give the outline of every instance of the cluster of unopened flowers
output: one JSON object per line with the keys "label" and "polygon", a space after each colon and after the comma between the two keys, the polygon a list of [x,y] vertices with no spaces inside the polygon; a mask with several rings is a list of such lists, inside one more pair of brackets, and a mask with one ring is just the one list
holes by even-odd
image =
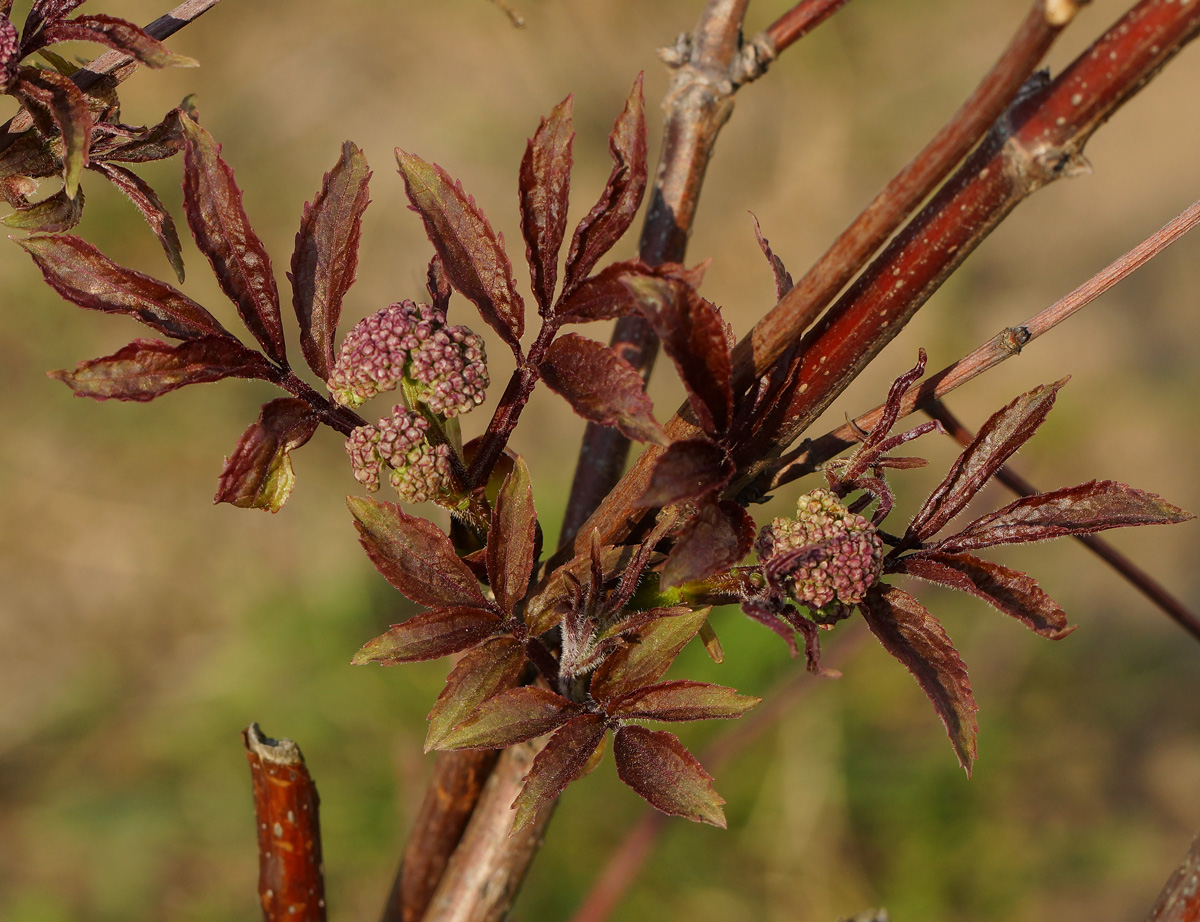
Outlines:
{"label": "cluster of unopened flowers", "polygon": [[376,395],[400,388],[405,401],[374,425],[361,426],[352,433],[346,444],[355,478],[372,492],[378,491],[383,473],[404,502],[418,503],[441,497],[452,489],[452,448],[442,428],[443,422],[482,404],[489,381],[483,339],[464,326],[448,325],[443,309],[406,300],[392,305],[360,321],[346,337],[327,385],[336,402],[354,409]]}

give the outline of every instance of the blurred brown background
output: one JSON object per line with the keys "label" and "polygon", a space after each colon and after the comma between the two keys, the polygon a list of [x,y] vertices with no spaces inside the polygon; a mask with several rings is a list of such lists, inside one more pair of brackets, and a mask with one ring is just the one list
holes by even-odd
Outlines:
{"label": "blurred brown background", "polygon": [[[338,439],[326,431],[296,456],[296,494],[277,517],[209,504],[221,460],[271,391],[243,381],[186,389],[147,406],[82,402],[42,373],[114,350],[143,331],[127,319],[88,315],[56,299],[15,245],[0,254],[0,919],[16,922],[255,919],[256,862],[248,776],[237,732],[252,720],[301,743],[320,788],[332,919],[375,917],[427,773],[423,719],[448,668],[444,661],[400,669],[349,668],[351,653],[407,610],[359,551],[342,498],[355,489]],[[885,904],[895,920],[1140,920],[1200,824],[1200,647],[1078,546],[1063,542],[997,556],[1031,571],[1082,627],[1064,643],[1048,644],[976,602],[924,592],[967,660],[981,712],[980,761],[968,783],[917,685],[871,641],[716,779],[731,820],[727,833],[676,821],[615,918],[822,920]],[[700,0],[518,0],[529,26],[517,32],[488,0],[226,1],[170,42],[202,68],[136,75],[124,92],[126,121],[149,123],[194,91],[204,123],[222,143],[282,282],[300,212],[348,137],[363,147],[375,170],[360,267],[343,326],[397,299],[421,296],[430,247],[404,201],[391,150],[398,145],[443,165],[471,191],[506,238],[523,279],[515,194],[517,162],[540,116],[570,91],[576,95],[575,215],[589,208],[609,171],[605,136],[635,75],[644,69],[652,139],[667,78],[653,51],[693,24]],[[1028,1],[857,0],[741,93],[709,174],[689,259],[715,258],[704,285],[740,334],[775,300],[747,211],[797,275],[962,100],[1025,13]],[[936,369],[1063,294],[1182,210],[1200,191],[1200,50],[1189,48],[1089,144],[1095,174],[1049,187],[1019,209],[831,411],[830,423],[873,405],[923,345]],[[949,402],[973,426],[1022,389],[1073,374],[1047,424],[1015,464],[1046,489],[1101,476],[1131,482],[1199,512],[1200,368],[1193,357],[1200,324],[1200,237],[1185,240],[1076,319]],[[642,806],[608,765],[568,791],[516,911],[527,920],[565,919]],[[555,398],[538,397],[513,445],[528,458],[548,539],[557,528],[581,427]],[[678,672],[762,694],[799,668],[770,634],[729,610],[715,620],[728,656],[720,668],[688,650]],[[152,237],[119,194],[91,180],[82,234],[118,260],[165,279],[171,272]],[[1199,523],[1115,534],[1112,538],[1194,608],[1200,607]],[[1096,0],[1050,56],[1056,70],[1129,4]],[[931,469],[899,476],[900,515],[912,511],[956,450],[927,437]],[[226,318],[233,314],[190,244],[186,291]],[[166,8],[152,0],[108,0],[83,7],[147,23]],[[144,171],[179,216],[178,165],[169,161]],[[665,367],[651,388],[665,417],[682,393]],[[753,2],[750,26],[760,29],[791,3]],[[795,485],[760,515],[783,514],[802,487]],[[502,347],[490,340],[494,382],[506,376]],[[723,726],[684,732],[698,749]],[[485,425],[482,410],[463,422],[469,434]]]}

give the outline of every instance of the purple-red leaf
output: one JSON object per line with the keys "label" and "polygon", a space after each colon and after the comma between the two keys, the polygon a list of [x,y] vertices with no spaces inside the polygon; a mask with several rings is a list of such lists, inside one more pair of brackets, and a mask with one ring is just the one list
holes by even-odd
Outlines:
{"label": "purple-red leaf", "polygon": [[542,377],[551,389],[565,398],[579,415],[592,422],[608,426],[614,426],[630,439],[666,444],[665,432],[652,415],[652,402],[645,392],[642,379],[636,369],[607,346],[574,333],[569,333],[559,337],[552,343],[540,368]]}
{"label": "purple-red leaf", "polygon": [[277,513],[291,493],[295,479],[289,452],[307,443],[320,423],[307,402],[296,398],[280,398],[263,405],[259,419],[243,433],[232,456],[225,460],[214,503],[228,503],[241,508],[256,508]]}
{"label": "purple-red leaf", "polygon": [[756,216],[751,212],[756,239],[773,272],[776,289],[777,300],[781,300],[793,287],[793,281],[782,261],[772,250],[767,239],[763,236],[760,224]]}
{"label": "purple-red leaf", "polygon": [[911,672],[931,702],[944,725],[962,766],[969,777],[976,754],[977,707],[972,694],[966,668],[940,623],[912,596],[892,586],[881,584],[871,590],[861,608],[869,627],[885,649]]}
{"label": "purple-red leaf", "polygon": [[311,369],[324,381],[329,378],[334,362],[333,348],[344,296],[355,280],[362,216],[369,202],[369,181],[372,174],[362,151],[349,140],[343,143],[340,160],[324,177],[321,189],[311,204],[305,204],[291,262],[293,305],[300,324],[302,352]]}
{"label": "purple-red leaf", "polygon": [[603,742],[607,731],[603,718],[593,714],[585,714],[573,718],[556,731],[532,763],[521,791],[511,806],[516,812],[513,831],[519,831],[533,821],[542,807],[556,798],[572,782],[586,773],[590,762]]}
{"label": "purple-red leaf", "polygon": [[413,602],[430,608],[457,607],[488,608],[476,579],[467,566],[458,558],[448,537],[434,524],[420,517],[406,514],[397,504],[376,501],[369,498],[351,496],[347,501],[363,546],[371,560],[387,581]]}
{"label": "purple-red leaf", "polygon": [[26,19],[22,31],[25,42],[29,42],[33,36],[34,32],[47,23],[51,24],[61,19],[85,2],[85,0],[34,0]]}
{"label": "purple-red leaf", "polygon": [[505,690],[515,687],[526,660],[523,647],[514,637],[503,635],[488,639],[462,657],[447,678],[446,684],[429,715],[429,726],[425,743],[425,752],[443,748],[445,737],[454,727],[468,718],[482,702]]}
{"label": "purple-red leaf", "polygon": [[732,359],[727,327],[715,305],[703,298],[690,286],[668,278],[628,275],[624,280],[638,301],[639,309],[654,329],[666,352],[673,362],[688,393],[690,405],[702,430],[714,438],[728,431],[732,415]]}
{"label": "purple-red leaf", "polygon": [[990,417],[980,429],[972,443],[960,454],[947,476],[930,495],[909,526],[906,536],[922,542],[937,532],[956,516],[987,481],[1021,445],[1030,438],[1045,419],[1053,404],[1058,390],[1066,383],[1064,379],[1051,385],[1042,385],[1020,396]]}
{"label": "purple-red leaf", "polygon": [[158,340],[138,339],[112,355],[79,363],[74,371],[58,370],[48,375],[62,381],[79,397],[145,402],[187,385],[218,380],[229,377],[273,379],[275,370],[261,354],[228,337],[210,337],[172,345]]}
{"label": "purple-red leaf", "polygon": [[433,609],[415,616],[400,624],[394,625],[385,633],[367,642],[352,659],[353,666],[377,662],[384,666],[434,659],[472,647],[496,631],[502,620],[491,611],[462,607]]}
{"label": "purple-red leaf", "polygon": [[412,208],[421,215],[427,234],[441,258],[446,273],[454,287],[475,304],[486,323],[520,356],[520,339],[524,330],[524,303],[516,290],[510,260],[504,249],[501,237],[494,232],[487,219],[471,197],[437,165],[428,163],[416,156],[397,149],[396,156]]}
{"label": "purple-red leaf", "polygon": [[610,134],[609,145],[614,164],[604,191],[594,207],[581,221],[574,232],[565,266],[564,292],[569,292],[587,276],[596,263],[619,239],[632,224],[646,187],[646,126],[642,88],[642,75],[638,75],[623,110],[618,117]]}
{"label": "purple-red leaf", "polygon": [[697,513],[681,530],[663,568],[660,583],[665,588],[674,586],[726,572],[749,554],[756,535],[756,524],[743,507],[731,501],[707,502],[701,503]]}
{"label": "purple-red leaf", "polygon": [[529,686],[504,691],[479,705],[470,717],[447,734],[442,743],[442,749],[483,749],[500,748],[537,737],[556,729],[580,713],[580,707],[555,693],[538,687]]}
{"label": "purple-red leaf", "polygon": [[487,565],[490,585],[499,606],[506,615],[511,615],[516,605],[526,594],[534,564],[537,522],[528,469],[523,459],[517,457],[512,471],[504,481],[493,509],[487,543]]}
{"label": "purple-red leaf", "polygon": [[[129,169],[110,163],[94,160],[88,168],[100,173],[129,198],[145,219],[161,245],[181,284],[185,278],[180,239],[173,219],[151,186]],[[82,201],[82,193],[77,197]]]}
{"label": "purple-red leaf", "polygon": [[184,162],[184,207],[190,229],[199,249],[209,260],[221,289],[235,305],[245,325],[271,358],[286,365],[286,358],[278,290],[269,256],[250,224],[242,203],[242,193],[236,184],[232,170],[220,155],[220,148],[205,129],[187,116],[180,119],[185,139]]}
{"label": "purple-red leaf", "polygon": [[731,688],[688,680],[677,680],[646,686],[610,700],[606,704],[606,713],[611,717],[665,721],[685,721],[736,718],[761,702],[760,698],[741,695]]}
{"label": "purple-red leaf", "polygon": [[725,486],[731,479],[735,471],[734,465],[724,448],[706,439],[674,441],[664,450],[655,463],[649,484],[637,504],[644,507],[661,507],[681,502],[695,500]]}
{"label": "purple-red leaf", "polygon": [[83,168],[87,165],[91,134],[94,122],[85,95],[69,78],[54,71],[25,66],[20,68],[14,87],[10,90],[38,121],[43,134],[49,134],[49,126],[41,116],[46,113],[61,135],[63,147],[64,187],[68,195],[75,195]]}
{"label": "purple-red leaf", "polygon": [[8,227],[34,232],[51,233],[60,233],[76,226],[80,221],[84,205],[84,194],[80,187],[72,199],[64,189],[35,204],[18,208],[13,213],[4,217],[1,223]]}
{"label": "purple-red leaf", "polygon": [[639,631],[636,637],[614,651],[597,669],[593,675],[590,692],[597,701],[604,702],[658,681],[667,670],[683,647],[693,638],[707,620],[711,606],[693,610],[681,606],[659,610],[662,616]]}
{"label": "purple-red leaf", "polygon": [[557,307],[555,316],[562,323],[582,323],[615,319],[637,311],[639,303],[623,280],[630,275],[652,275],[654,270],[637,260],[611,263],[598,273],[583,280]]}
{"label": "purple-red leaf", "polygon": [[659,811],[722,828],[727,826],[722,808],[725,801],[712,788],[712,778],[674,735],[664,731],[652,731],[643,727],[633,725],[619,727],[614,738],[614,753],[619,778]]}
{"label": "purple-red leaf", "polygon": [[971,555],[922,551],[915,555],[900,558],[894,571],[968,593],[984,600],[1001,612],[1019,620],[1039,635],[1056,640],[1069,635],[1075,628],[1067,626],[1067,615],[1038,585],[1036,581],[1028,575]]}
{"label": "purple-red leaf", "polygon": [[16,77],[21,57],[19,38],[15,27],[7,17],[12,0],[0,0],[0,92],[7,92],[10,85]]}
{"label": "purple-red leaf", "polygon": [[541,123],[538,130],[529,142],[519,170],[519,188],[522,232],[526,242],[526,254],[531,273],[534,294],[542,315],[549,313],[557,280],[558,256],[564,236],[567,216],[573,137],[572,119],[573,97],[568,95]]}
{"label": "purple-red leaf", "polygon": [[1179,523],[1194,518],[1192,514],[1162,500],[1159,496],[1113,481],[1091,481],[1079,485],[1021,498],[998,510],[977,519],[957,534],[937,543],[936,549],[949,552],[977,549],[994,545],[1033,542],[1065,536],[1088,534],[1112,528],[1142,525]]}
{"label": "purple-red leaf", "polygon": [[[555,627],[574,603],[574,590],[589,579],[592,563],[590,556],[585,554],[573,559],[558,567],[539,584],[537,593],[528,601],[524,614],[527,628],[531,635],[539,635]],[[626,569],[634,555],[635,549],[627,546],[620,547],[606,546],[599,551],[602,573],[610,574]]]}
{"label": "purple-red leaf", "polygon": [[74,235],[36,236],[17,241],[34,259],[48,283],[65,299],[86,309],[131,315],[147,325],[170,337],[186,340],[210,336],[230,337],[228,333],[207,310],[168,284],[114,263],[89,243]]}
{"label": "purple-red leaf", "polygon": [[123,53],[152,68],[172,66],[191,67],[198,66],[198,62],[193,59],[173,52],[133,23],[106,15],[83,15],[71,20],[60,20],[45,27],[38,35],[26,53],[61,42],[74,41],[96,42]]}

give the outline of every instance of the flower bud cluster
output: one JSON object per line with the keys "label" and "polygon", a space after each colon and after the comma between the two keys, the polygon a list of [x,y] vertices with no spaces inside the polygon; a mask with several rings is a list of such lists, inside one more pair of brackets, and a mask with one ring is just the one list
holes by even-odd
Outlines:
{"label": "flower bud cluster", "polygon": [[448,444],[432,445],[424,439],[430,424],[423,416],[398,405],[394,407],[391,416],[381,419],[377,425],[358,427],[348,438],[346,445],[355,479],[366,486],[371,493],[379,490],[381,470],[389,469],[388,479],[402,500],[415,504],[427,501],[448,492],[452,487],[451,450]]}
{"label": "flower bud cluster", "polygon": [[489,381],[482,338],[465,327],[448,325],[443,311],[428,305],[403,300],[362,320],[347,335],[328,383],[335,400],[348,407],[357,407],[376,394],[394,389],[405,377],[412,385],[416,397],[434,412],[448,418],[469,410],[483,402]]}
{"label": "flower bud cluster", "polygon": [[848,511],[828,489],[817,489],[799,498],[796,519],[777,518],[759,534],[757,548],[760,559],[766,565],[790,552],[810,548],[820,552],[809,557],[799,556],[794,566],[783,566],[783,588],[789,596],[812,611],[815,620],[837,620],[848,614],[847,607],[863,600],[868,590],[881,577],[884,552],[883,543],[871,522],[862,516]]}

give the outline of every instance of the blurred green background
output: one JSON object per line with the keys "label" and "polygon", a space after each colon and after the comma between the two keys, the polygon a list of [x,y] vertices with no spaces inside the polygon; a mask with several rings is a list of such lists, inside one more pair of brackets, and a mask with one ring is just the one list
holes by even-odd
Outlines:
{"label": "blurred green background", "polygon": [[[375,918],[427,776],[423,721],[449,666],[443,661],[399,669],[350,668],[352,651],[409,610],[360,554],[343,501],[354,485],[339,440],[325,431],[296,456],[297,491],[277,517],[209,504],[222,459],[271,391],[246,381],[186,389],[147,406],[79,401],[42,373],[114,350],[144,331],[124,318],[88,315],[56,299],[15,245],[0,254],[0,920],[253,920],[257,868],[248,776],[238,732],[251,721],[300,743],[321,789],[331,919]],[[896,920],[1140,920],[1200,824],[1200,647],[1083,550],[1061,542],[997,555],[1003,563],[1029,569],[1082,627],[1066,641],[1051,645],[971,600],[923,591],[971,666],[982,726],[976,777],[965,780],[939,724],[911,678],[869,639],[846,658],[841,681],[815,681],[797,707],[718,775],[731,823],[726,833],[676,820],[614,918],[823,920],[884,904]],[[430,247],[404,201],[391,150],[398,145],[442,164],[472,192],[507,239],[522,279],[514,178],[525,140],[556,101],[577,94],[573,217],[589,209],[609,170],[605,136],[635,75],[644,69],[654,151],[667,76],[654,51],[694,23],[700,0],[516,0],[529,25],[518,32],[488,0],[226,1],[170,42],[201,69],[139,74],[123,90],[125,121],[151,123],[190,92],[245,190],[245,205],[283,278],[300,212],[348,137],[363,147],[375,170],[359,272],[342,327],[396,299],[421,296]],[[797,275],[973,88],[1029,5],[1025,0],[951,4],[919,0],[857,0],[741,93],[707,179],[689,261],[714,257],[704,288],[741,334],[775,299],[747,212],[754,211],[776,250]],[[1059,297],[1187,206],[1200,190],[1200,50],[1188,49],[1091,142],[1095,174],[1046,188],[1016,212],[829,413],[830,424],[873,405],[924,345],[936,369]],[[1022,390],[1069,373],[1074,379],[1015,467],[1046,489],[1101,476],[1134,483],[1198,512],[1200,238],[1185,240],[1076,319],[949,402],[971,426]],[[643,805],[617,781],[610,764],[568,791],[516,909],[521,920],[566,919]],[[557,530],[581,426],[555,398],[537,397],[513,445],[528,458],[548,539]],[[800,668],[772,635],[729,610],[714,619],[728,656],[719,668],[689,649],[676,671],[763,695]],[[82,233],[115,259],[165,279],[171,271],[131,205],[91,176]],[[1113,539],[1194,608],[1200,607],[1199,524],[1116,533]],[[924,439],[931,469],[897,476],[901,514],[910,513],[956,453],[952,444]],[[1057,70],[1128,4],[1096,0],[1050,56]],[[231,319],[202,258],[187,244],[188,294]],[[109,0],[84,7],[146,23],[166,9],[151,0]],[[178,164],[170,161],[144,171],[179,216]],[[651,384],[664,418],[682,395],[667,368]],[[791,3],[752,3],[751,26],[760,29]],[[791,507],[799,485],[759,511],[762,521]],[[489,339],[494,382],[507,376],[502,346]],[[725,726],[685,730],[698,751]],[[469,435],[486,423],[482,410],[463,421]],[[826,638],[831,652],[848,641],[844,629]],[[475,322],[456,300],[457,322]]]}

